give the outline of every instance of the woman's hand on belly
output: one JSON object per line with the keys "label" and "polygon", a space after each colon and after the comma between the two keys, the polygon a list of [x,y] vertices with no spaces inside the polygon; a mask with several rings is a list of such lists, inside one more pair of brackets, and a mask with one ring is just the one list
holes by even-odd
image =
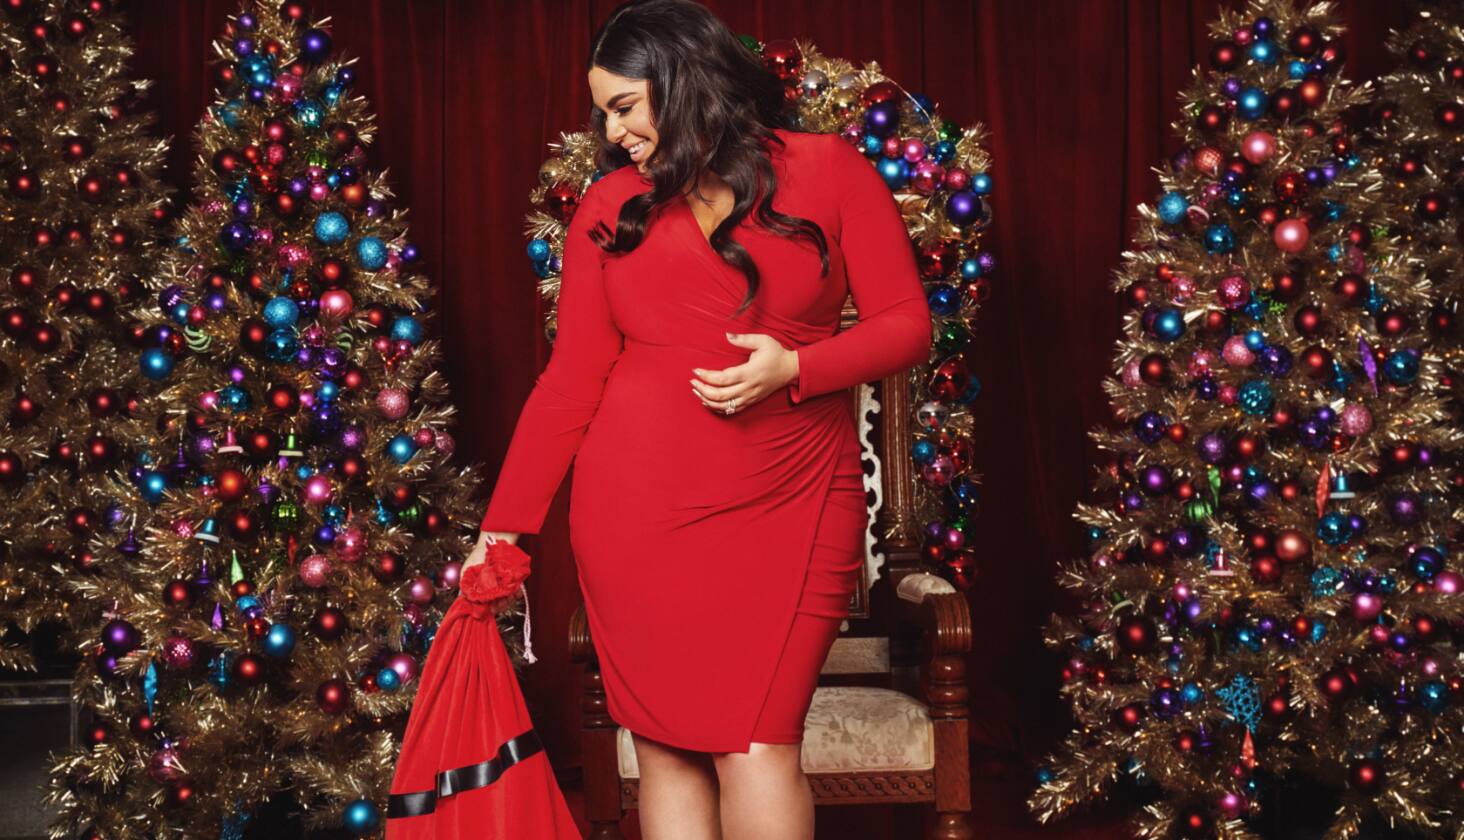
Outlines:
{"label": "woman's hand on belly", "polygon": [[[693,369],[692,389],[705,406],[720,413],[734,413],[760,401],[799,377],[799,365],[796,351],[786,348],[773,336],[765,334],[729,335],[727,341],[736,346],[751,349],[752,353],[745,363],[717,371],[709,371],[698,368]],[[734,412],[726,411],[736,400]]]}

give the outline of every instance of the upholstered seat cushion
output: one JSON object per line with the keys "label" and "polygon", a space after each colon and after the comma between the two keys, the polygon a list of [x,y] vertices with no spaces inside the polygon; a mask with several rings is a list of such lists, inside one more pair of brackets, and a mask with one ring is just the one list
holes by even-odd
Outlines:
{"label": "upholstered seat cushion", "polygon": [[[933,728],[927,707],[909,695],[891,689],[864,687],[819,687],[815,691],[806,721],[801,763],[805,773],[899,770],[928,770],[934,767]],[[638,778],[639,774],[631,732],[622,726],[618,733],[619,772],[622,778]]]}

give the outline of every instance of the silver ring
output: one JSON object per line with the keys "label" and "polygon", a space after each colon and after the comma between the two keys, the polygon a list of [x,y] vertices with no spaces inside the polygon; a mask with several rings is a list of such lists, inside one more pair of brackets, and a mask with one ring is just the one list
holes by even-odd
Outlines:
{"label": "silver ring", "polygon": [[737,398],[732,398],[729,402],[729,404],[725,410],[725,414],[729,415],[735,412],[736,408]]}

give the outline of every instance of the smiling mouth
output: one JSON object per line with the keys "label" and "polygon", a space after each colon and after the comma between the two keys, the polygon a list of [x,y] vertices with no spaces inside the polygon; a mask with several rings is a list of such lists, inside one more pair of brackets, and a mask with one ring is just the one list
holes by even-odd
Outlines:
{"label": "smiling mouth", "polygon": [[626,148],[629,155],[634,160],[643,152],[647,144],[647,141],[642,141],[632,146]]}

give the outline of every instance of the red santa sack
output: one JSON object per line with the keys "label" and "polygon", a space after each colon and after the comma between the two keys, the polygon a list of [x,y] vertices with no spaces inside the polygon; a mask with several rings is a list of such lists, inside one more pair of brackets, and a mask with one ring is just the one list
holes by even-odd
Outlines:
{"label": "red santa sack", "polygon": [[390,790],[386,827],[386,840],[493,840],[577,840],[581,837],[554,778],[529,714],[494,616],[493,602],[515,592],[528,572],[528,555],[512,544],[501,540],[489,543],[487,560],[463,572],[459,596],[442,620],[425,662]]}

